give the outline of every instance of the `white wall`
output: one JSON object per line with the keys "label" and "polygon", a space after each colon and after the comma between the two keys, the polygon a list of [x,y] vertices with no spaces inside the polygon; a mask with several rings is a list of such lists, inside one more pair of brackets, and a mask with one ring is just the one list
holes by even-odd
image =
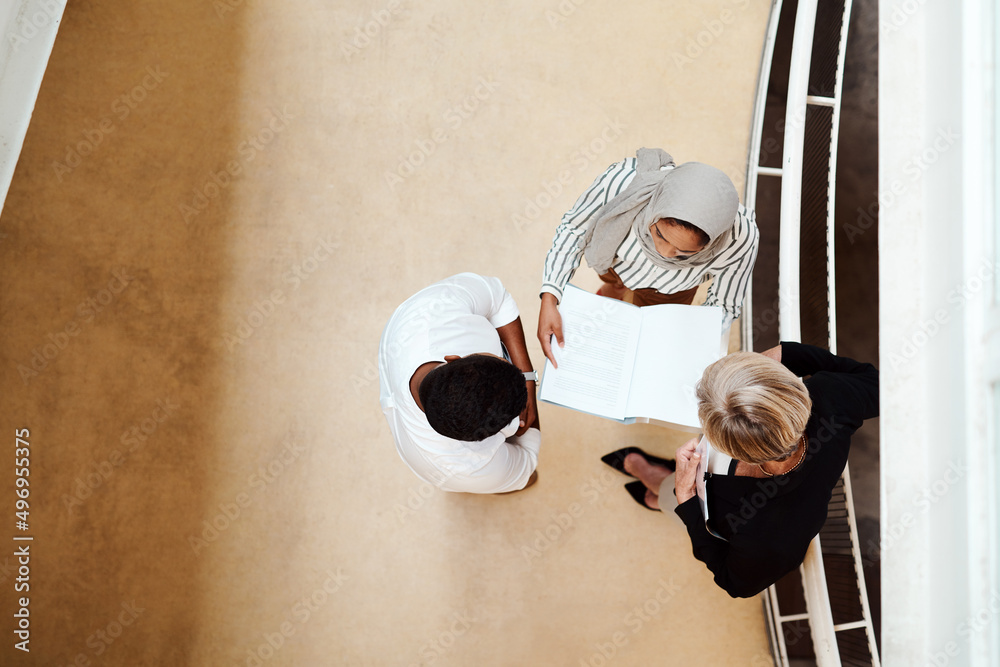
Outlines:
{"label": "white wall", "polygon": [[39,90],[65,6],[65,0],[10,0],[0,4],[0,125],[0,212],[9,188]]}
{"label": "white wall", "polygon": [[998,665],[1000,602],[996,563],[997,516],[995,430],[989,417],[993,409],[989,360],[997,355],[987,336],[995,291],[996,76],[995,72],[996,18],[990,0],[957,3],[940,0],[884,0],[880,4],[879,76],[880,318],[882,389],[882,552],[883,656],[885,665]]}

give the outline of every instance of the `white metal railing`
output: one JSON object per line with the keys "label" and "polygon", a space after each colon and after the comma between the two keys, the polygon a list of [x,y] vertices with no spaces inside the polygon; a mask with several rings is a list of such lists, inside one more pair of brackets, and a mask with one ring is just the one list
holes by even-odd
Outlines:
{"label": "white metal railing", "polygon": [[873,658],[872,665],[878,667],[880,663],[867,590],[863,574],[863,566],[859,546],[859,540],[856,522],[851,479],[849,472],[849,465],[846,465],[843,477],[844,492],[848,517],[847,523],[849,527],[855,571],[858,573],[858,582],[860,601],[862,608],[862,619],[852,623],[846,623],[835,626],[835,631],[857,628],[865,628],[869,644],[869,649]]}
{"label": "white metal railing", "polygon": [[[799,0],[796,12],[784,123],[784,136],[781,168],[759,165],[766,95],[770,81],[770,69],[783,0],[774,0],[764,46],[751,132],[745,202],[752,210],[756,205],[758,177],[777,177],[782,179],[780,203],[778,283],[779,298],[778,321],[780,339],[801,341],[800,276],[800,241],[804,147],[807,110],[809,106],[832,108],[826,228],[827,260],[828,345],[836,353],[836,297],[834,247],[835,182],[841,95],[848,29],[852,6],[851,0],[845,0],[837,58],[833,97],[809,94],[809,82],[818,0]],[[846,516],[862,611],[862,619],[834,625],[820,538],[813,539],[800,570],[807,609],[805,614],[782,615],[775,586],[763,593],[775,663],[787,667],[789,660],[782,626],[786,623],[808,620],[818,667],[842,665],[836,632],[865,628],[873,666],[880,665],[859,550],[849,471],[846,467],[843,476]],[[752,299],[748,299],[741,325],[743,349],[753,349],[753,322]]]}
{"label": "white metal railing", "polygon": [[782,184],[780,200],[779,258],[778,277],[781,300],[778,316],[780,337],[785,340],[801,341],[801,320],[799,295],[801,206],[801,186],[803,171],[803,152],[811,55],[817,6],[817,0],[800,0],[797,7],[792,46],[785,117],[782,162]]}
{"label": "white metal railing", "polygon": [[[781,176],[781,169],[760,166],[759,161],[765,111],[765,103],[770,77],[770,65],[772,61],[781,6],[781,0],[773,0],[762,52],[761,66],[759,70],[755,103],[751,121],[750,142],[748,150],[748,161],[745,185],[744,204],[749,211],[756,210],[757,179],[759,175]],[[753,337],[752,329],[753,315],[753,279],[752,274],[748,280],[747,295],[743,307],[740,325],[742,345],[743,349],[751,349]]]}

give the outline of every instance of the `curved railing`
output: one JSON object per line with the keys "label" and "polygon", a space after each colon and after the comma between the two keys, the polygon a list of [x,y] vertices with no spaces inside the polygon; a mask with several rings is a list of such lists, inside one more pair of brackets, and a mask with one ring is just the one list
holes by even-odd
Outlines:
{"label": "curved railing", "polygon": [[[840,105],[851,0],[833,1],[801,0],[782,14],[783,1],[774,0],[762,60],[751,133],[745,203],[756,209],[760,179],[780,179],[776,319],[773,313],[754,313],[752,297],[747,300],[741,327],[743,349],[753,349],[756,318],[766,315],[777,320],[779,339],[814,342],[837,352],[834,244],[835,184]],[[800,569],[806,612],[783,614],[775,585],[763,594],[773,658],[776,665],[789,665],[785,625],[807,621],[817,664],[821,667],[867,663],[880,665],[859,550],[849,472],[847,468],[834,492],[823,531],[814,539]],[[784,116],[776,124],[782,134],[780,167],[762,164],[765,115],[776,41],[787,34],[793,10],[794,14]],[[802,257],[812,260],[803,268]]]}

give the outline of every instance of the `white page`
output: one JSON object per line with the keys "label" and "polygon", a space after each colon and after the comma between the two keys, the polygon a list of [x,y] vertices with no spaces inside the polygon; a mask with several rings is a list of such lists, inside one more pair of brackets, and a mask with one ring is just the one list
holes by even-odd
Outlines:
{"label": "white page", "polygon": [[694,387],[701,377],[706,367],[720,358],[720,345],[722,308],[714,307],[666,304],[641,308],[643,320],[636,357],[639,361],[633,370],[627,417],[646,417],[691,427],[699,427]]}
{"label": "white page", "polygon": [[564,405],[597,415],[621,420],[626,417],[629,383],[632,376],[639,333],[640,311],[631,304],[591,294],[571,285],[566,288],[559,308],[562,318],[565,347],[561,349],[553,342],[553,350],[559,368],[554,367],[547,361],[539,397],[545,401]]}

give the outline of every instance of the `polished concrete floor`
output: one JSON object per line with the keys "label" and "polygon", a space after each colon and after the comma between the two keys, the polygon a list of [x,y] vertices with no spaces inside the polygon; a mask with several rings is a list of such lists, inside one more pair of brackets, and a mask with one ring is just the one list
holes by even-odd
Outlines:
{"label": "polished concrete floor", "polygon": [[[540,480],[526,492],[498,498],[443,494],[420,483],[398,458],[379,408],[375,362],[380,331],[394,308],[418,288],[461,270],[500,276],[520,304],[526,331],[535,330],[541,265],[560,215],[604,168],[646,145],[725,168],[742,191],[750,116],[769,3],[764,0],[608,3],[341,2],[257,0],[77,2],[68,6],[0,224],[0,307],[4,429],[29,428],[31,445],[31,654],[0,644],[2,664],[86,665],[756,665],[768,655],[759,600],[729,600],[695,559],[679,521],[638,508],[598,458],[629,442],[668,455],[688,436],[648,425],[627,427],[543,405]],[[15,572],[11,555],[1,560],[0,582],[10,591]],[[3,635],[10,637],[13,597],[4,594]],[[12,475],[5,476],[3,508],[13,507]],[[542,365],[538,343],[528,336],[534,363]],[[595,276],[582,270],[579,284],[594,287]]]}

